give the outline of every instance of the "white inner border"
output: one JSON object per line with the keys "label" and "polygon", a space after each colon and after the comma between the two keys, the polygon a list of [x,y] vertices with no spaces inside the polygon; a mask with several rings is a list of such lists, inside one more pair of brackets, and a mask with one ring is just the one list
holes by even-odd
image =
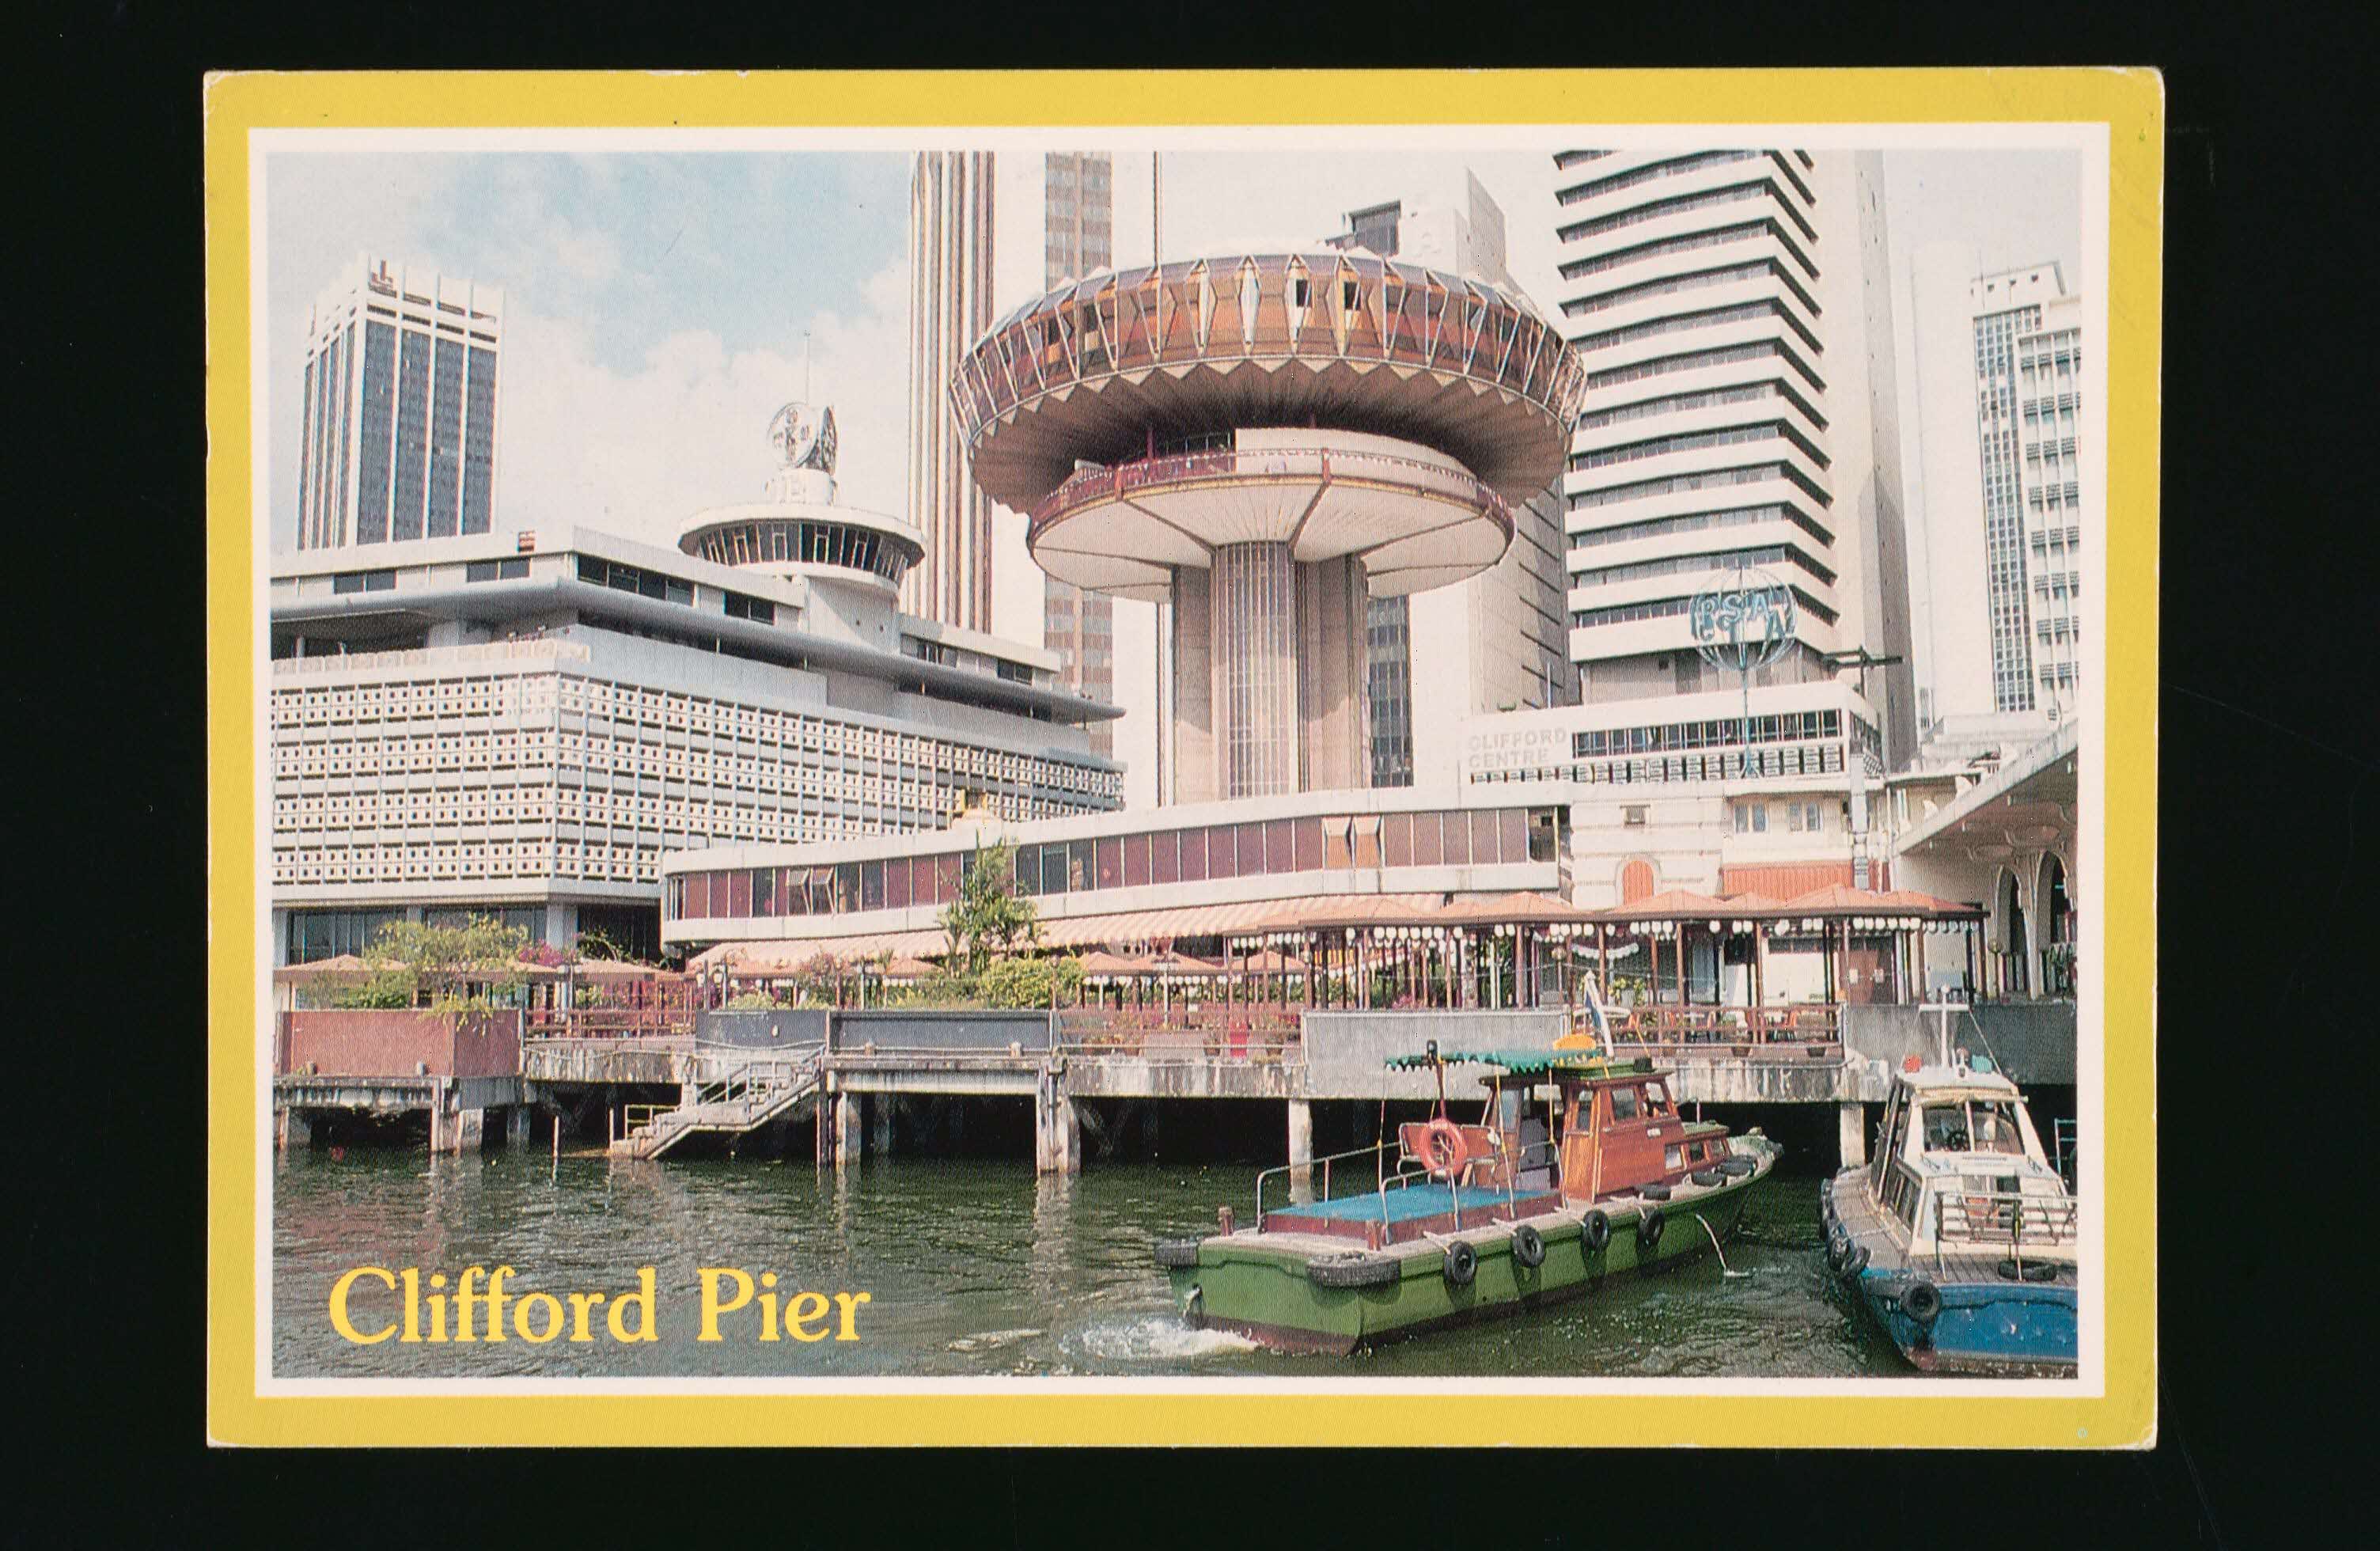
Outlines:
{"label": "white inner border", "polygon": [[1573,144],[1687,151],[1778,142],[1824,150],[2069,150],[2079,153],[2082,309],[2096,379],[2082,407],[2087,445],[2095,450],[2084,479],[2086,667],[2081,692],[2078,869],[2095,884],[2094,908],[2081,913],[2079,951],[2087,965],[2106,965],[2105,716],[2109,182],[2110,127],[2105,124],[1986,124],[1376,126],[609,129],[273,129],[249,131],[250,420],[255,759],[257,1007],[255,1107],[255,1380],[259,1398],[662,1395],[932,1395],[1212,1394],[1351,1396],[1398,1394],[1708,1398],[1975,1397],[2099,1398],[2105,1394],[2105,1023],[2100,996],[2078,1001],[2077,1094],[2083,1266],[2100,1294],[2079,1306],[2078,1376],[2070,1380],[1898,1377],[1867,1379],[1352,1378],[1266,1376],[966,1379],[749,1377],[499,1379],[284,1379],[272,1375],[273,1255],[272,1000],[270,914],[271,812],[269,600],[271,378],[268,318],[268,156],[277,153],[572,151],[576,152],[906,151],[921,149],[1172,151],[1287,150],[1293,148],[1546,150]]}

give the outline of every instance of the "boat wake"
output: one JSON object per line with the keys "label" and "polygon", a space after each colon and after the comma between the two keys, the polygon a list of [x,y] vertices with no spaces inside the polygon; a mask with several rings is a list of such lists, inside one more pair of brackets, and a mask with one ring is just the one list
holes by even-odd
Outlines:
{"label": "boat wake", "polygon": [[1040,1328],[1019,1328],[973,1334],[956,1339],[947,1343],[946,1350],[961,1352],[988,1351],[1023,1340],[1043,1336],[1047,1332]]}
{"label": "boat wake", "polygon": [[1257,1343],[1234,1333],[1217,1329],[1195,1329],[1171,1315],[1152,1315],[1090,1326],[1076,1338],[1084,1355],[1099,1360],[1122,1363],[1177,1361],[1261,1350]]}

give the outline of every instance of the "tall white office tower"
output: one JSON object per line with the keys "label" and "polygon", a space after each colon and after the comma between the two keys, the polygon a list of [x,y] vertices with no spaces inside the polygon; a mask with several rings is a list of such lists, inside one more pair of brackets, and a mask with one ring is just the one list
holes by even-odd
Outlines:
{"label": "tall white office tower", "polygon": [[2078,442],[2082,361],[2081,303],[2054,261],[1984,273],[1971,246],[1934,243],[1913,256],[1911,288],[1918,372],[1919,451],[1925,488],[1925,624],[1917,642],[1932,734],[1947,752],[2046,733],[2054,720],[2073,715],[2080,688],[2079,636],[2082,480]]}
{"label": "tall white office tower", "polygon": [[903,583],[902,606],[907,612],[965,629],[989,633],[992,618],[992,532],[990,502],[966,474],[965,450],[947,398],[951,376],[966,349],[991,323],[994,284],[994,156],[989,152],[926,151],[917,154],[913,171],[910,232],[910,522],[926,539],[926,554]]}
{"label": "tall white office tower", "polygon": [[[1852,685],[1876,722],[1852,737],[1872,765],[1899,766],[1916,743],[1889,274],[1880,155],[1767,149],[1678,152],[1570,151],[1553,158],[1560,314],[1587,368],[1587,390],[1563,484],[1569,551],[1571,650],[1588,707],[1737,689],[1704,663],[1689,625],[1693,598],[1742,565],[1758,566],[1792,588],[1793,645],[1753,681],[1755,691],[1804,689],[1812,706],[1836,707],[1835,684]],[[1763,714],[1790,717],[1801,709],[1794,693],[1763,695]]]}
{"label": "tall white office tower", "polygon": [[503,291],[441,274],[431,265],[359,255],[318,298],[309,317],[298,452],[297,543],[301,551],[489,532],[494,516]]}

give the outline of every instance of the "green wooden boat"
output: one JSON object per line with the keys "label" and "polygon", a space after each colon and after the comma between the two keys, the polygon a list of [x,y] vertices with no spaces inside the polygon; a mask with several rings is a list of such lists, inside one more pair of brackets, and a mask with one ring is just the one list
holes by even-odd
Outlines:
{"label": "green wooden boat", "polygon": [[[1396,1140],[1259,1175],[1255,1224],[1239,1229],[1225,1207],[1214,1235],[1160,1242],[1156,1252],[1187,1323],[1229,1330],[1282,1350],[1337,1353],[1483,1317],[1517,1313],[1590,1293],[1610,1278],[1661,1267],[1718,1248],[1739,1223],[1749,1192],[1771,1172],[1780,1149],[1758,1132],[1732,1138],[1725,1126],[1685,1120],[1652,1062],[1562,1050],[1439,1052],[1434,1042],[1422,1054],[1391,1059],[1391,1068],[1435,1067],[1440,1096],[1432,1119],[1401,1127]],[[1446,1113],[1445,1068],[1467,1063],[1489,1067],[1481,1121],[1460,1125]],[[1320,1182],[1319,1197],[1296,1200],[1307,1181]]]}

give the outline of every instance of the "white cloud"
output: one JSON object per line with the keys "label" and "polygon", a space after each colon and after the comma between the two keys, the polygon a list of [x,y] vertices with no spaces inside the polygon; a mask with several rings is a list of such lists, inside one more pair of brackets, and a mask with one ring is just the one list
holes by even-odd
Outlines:
{"label": "white cloud", "polygon": [[[516,309],[507,319],[500,425],[499,526],[509,529],[579,525],[667,547],[684,520],[706,506],[757,500],[774,463],[762,437],[774,408],[804,393],[801,346],[733,351],[710,330],[681,331],[654,344],[636,369],[623,372],[599,361],[588,324]],[[856,314],[819,313],[810,321],[812,398],[834,406],[841,436],[840,499],[846,503],[900,515],[905,513],[906,259],[869,279]]]}

